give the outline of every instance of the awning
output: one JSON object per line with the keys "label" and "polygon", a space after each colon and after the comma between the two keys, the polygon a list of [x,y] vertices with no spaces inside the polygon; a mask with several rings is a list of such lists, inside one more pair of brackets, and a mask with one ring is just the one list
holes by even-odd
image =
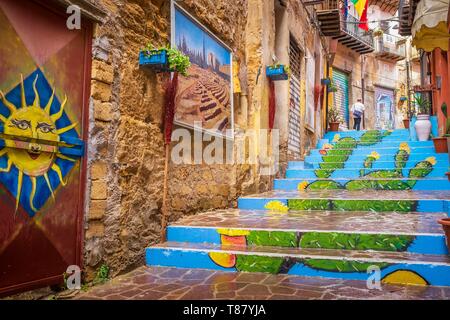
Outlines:
{"label": "awning", "polygon": [[412,44],[418,49],[422,49],[428,52],[432,51],[436,48],[440,48],[445,51],[448,51],[450,35],[448,29],[448,24],[447,22],[449,6],[449,0],[421,0],[418,4],[416,9],[415,16],[411,30],[413,39]]}

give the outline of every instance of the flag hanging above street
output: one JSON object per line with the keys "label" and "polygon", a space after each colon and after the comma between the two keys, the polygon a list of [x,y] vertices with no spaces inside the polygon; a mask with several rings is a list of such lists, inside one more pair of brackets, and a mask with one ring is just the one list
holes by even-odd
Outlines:
{"label": "flag hanging above street", "polygon": [[369,0],[351,0],[353,4],[358,15],[359,20],[360,22],[358,26],[362,29],[368,31],[367,12],[368,4]]}

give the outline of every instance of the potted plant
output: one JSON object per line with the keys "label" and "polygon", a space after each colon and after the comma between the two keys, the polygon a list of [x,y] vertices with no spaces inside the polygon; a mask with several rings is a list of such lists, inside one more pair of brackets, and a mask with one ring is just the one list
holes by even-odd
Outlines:
{"label": "potted plant", "polygon": [[412,107],[410,111],[409,112],[407,105],[404,109],[403,116],[404,114],[403,122],[405,130],[410,128],[410,119],[415,116],[415,111]]}
{"label": "potted plant", "polygon": [[146,44],[148,45],[140,51],[139,60],[139,64],[141,68],[146,69],[152,69],[156,72],[178,72],[184,76],[188,76],[187,71],[190,66],[190,60],[188,56],[183,54],[182,52],[174,48],[166,47],[161,48],[157,49],[153,48],[150,44]]}
{"label": "potted plant", "polygon": [[373,37],[383,36],[384,33],[382,29],[380,28],[376,28],[373,32]]}
{"label": "potted plant", "polygon": [[321,84],[324,85],[329,85],[331,82],[330,78],[322,78],[321,80]]}
{"label": "potted plant", "polygon": [[335,82],[331,79],[330,78],[330,83],[328,85],[328,92],[337,92],[338,89],[336,85],[335,86]]}
{"label": "potted plant", "polygon": [[339,131],[339,126],[341,122],[341,117],[338,110],[336,108],[332,107],[328,110],[328,115],[329,129],[330,131],[335,132]]}
{"label": "potted plant", "polygon": [[436,153],[447,153],[448,151],[448,141],[450,141],[450,119],[448,119],[447,108],[447,106],[445,102],[441,105],[441,109],[444,115],[445,115],[446,121],[445,133],[444,135],[440,137],[436,137],[432,139],[433,141]]}
{"label": "potted plant", "polygon": [[430,106],[431,106],[430,102],[421,95],[414,95],[414,104],[418,110],[417,120],[415,124],[415,128],[417,135],[418,141],[425,141],[429,140],[432,125],[430,119]]}
{"label": "potted plant", "polygon": [[447,247],[450,252],[450,218],[446,218],[438,220],[438,223],[441,224],[445,234]]}
{"label": "potted plant", "polygon": [[290,76],[290,70],[289,66],[278,63],[266,67],[266,74],[270,79],[275,81],[284,80],[288,80]]}

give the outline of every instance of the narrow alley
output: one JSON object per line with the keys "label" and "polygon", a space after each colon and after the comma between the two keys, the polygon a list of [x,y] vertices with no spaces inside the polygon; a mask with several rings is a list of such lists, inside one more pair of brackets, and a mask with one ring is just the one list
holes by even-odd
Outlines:
{"label": "narrow alley", "polygon": [[449,0],[129,0],[0,0],[0,205],[0,296],[6,300],[306,300],[450,300],[450,127]]}

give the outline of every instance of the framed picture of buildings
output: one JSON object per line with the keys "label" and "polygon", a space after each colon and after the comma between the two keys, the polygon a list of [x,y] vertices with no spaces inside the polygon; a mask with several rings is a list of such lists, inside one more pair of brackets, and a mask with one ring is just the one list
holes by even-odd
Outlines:
{"label": "framed picture of buildings", "polygon": [[172,2],[172,46],[190,57],[191,65],[186,78],[180,75],[177,94],[175,100],[175,123],[186,127],[198,129],[200,123],[204,132],[228,138],[233,138],[233,84],[232,51],[219,39],[180,6]]}
{"label": "framed picture of buildings", "polygon": [[314,97],[315,73],[315,61],[314,57],[309,50],[307,50],[306,69],[306,77],[305,86],[306,96],[305,107],[306,105],[305,112],[305,127],[310,131],[314,132],[314,118],[315,114]]}

